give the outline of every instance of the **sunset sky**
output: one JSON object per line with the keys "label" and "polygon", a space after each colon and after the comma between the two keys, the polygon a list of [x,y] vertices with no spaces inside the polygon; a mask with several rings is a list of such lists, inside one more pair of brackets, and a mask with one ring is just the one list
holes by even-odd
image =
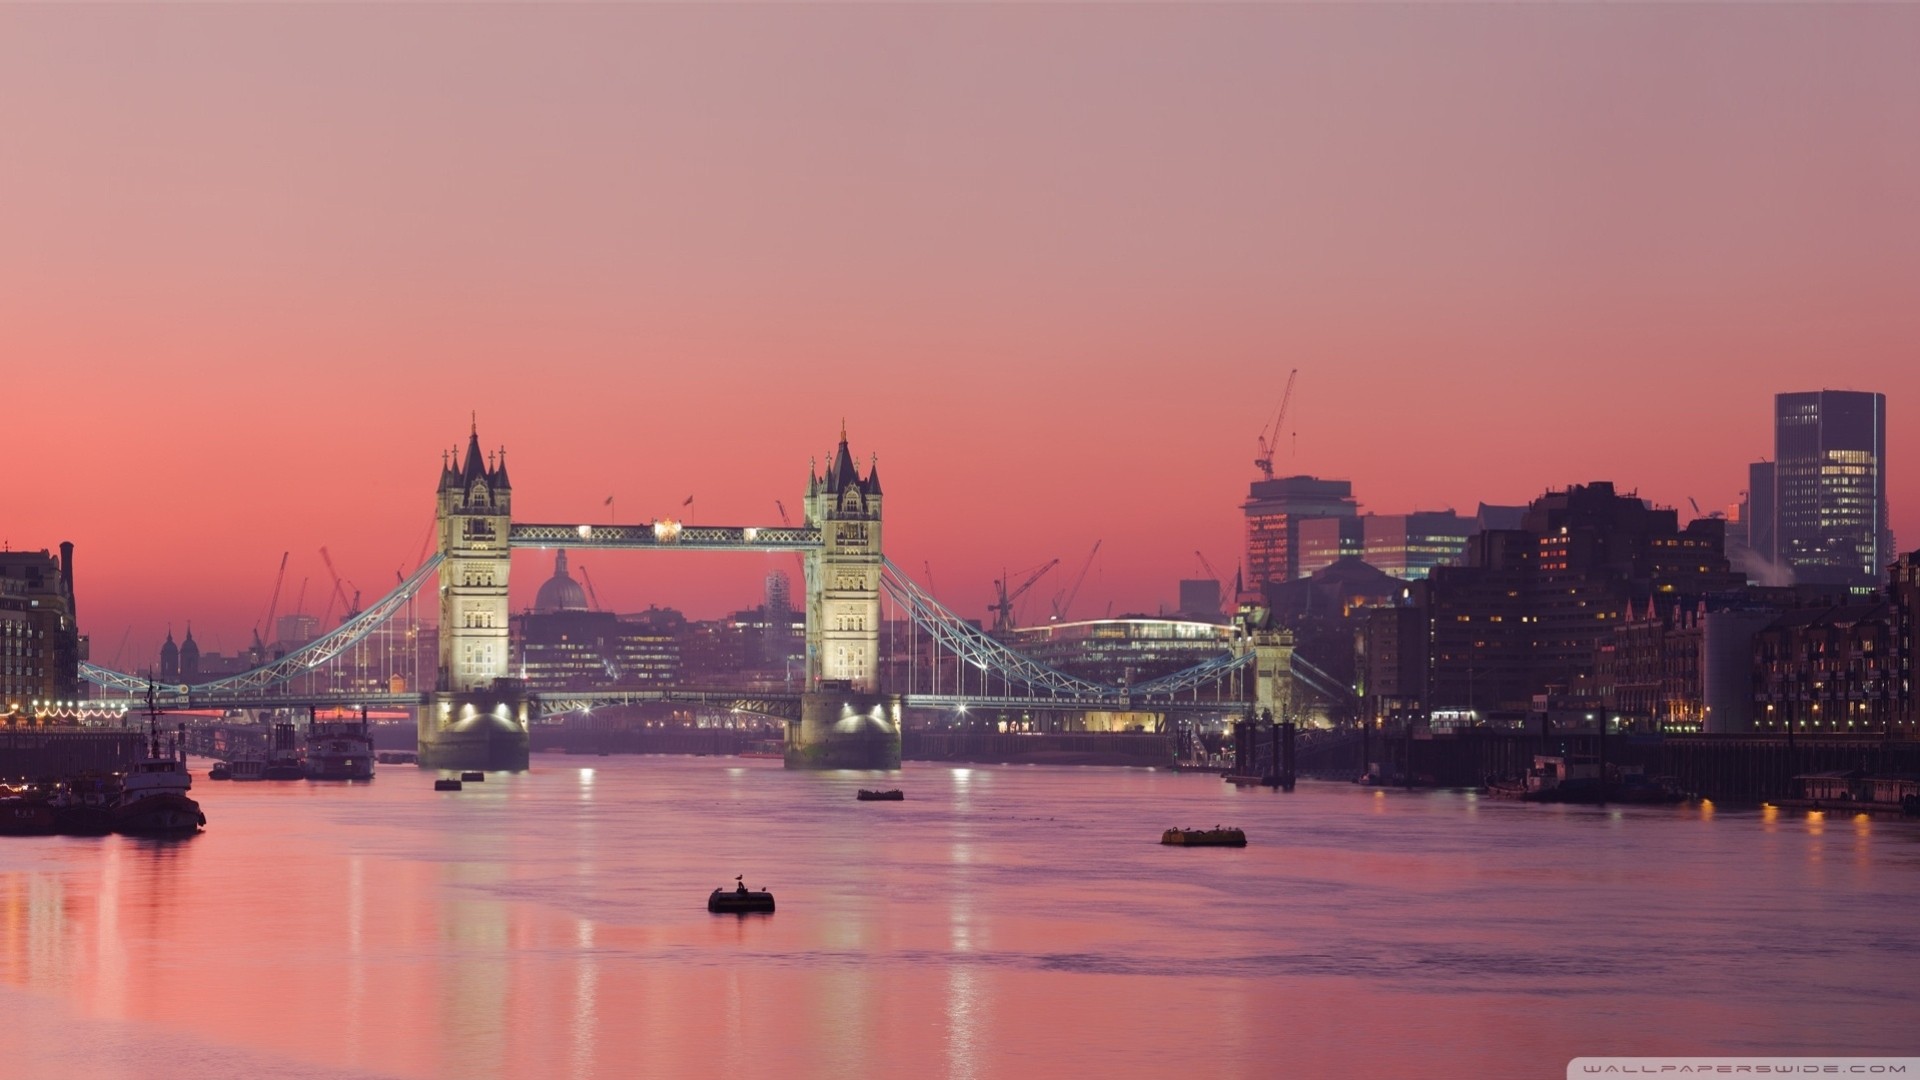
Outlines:
{"label": "sunset sky", "polygon": [[[1103,539],[1074,613],[1158,610],[1203,553],[1230,576],[1256,441],[1293,367],[1301,373],[1278,468],[1351,479],[1365,509],[1383,513],[1528,500],[1550,486],[1607,478],[1667,506],[1735,502],[1749,461],[1771,454],[1771,395],[1829,386],[1887,393],[1892,521],[1903,548],[1920,545],[1920,203],[1920,7],[1909,5],[980,5],[0,6],[0,377],[5,407],[0,536],[16,550],[77,542],[80,611],[97,660],[146,665],[167,627],[192,620],[204,648],[234,651],[264,612],[282,550],[316,615],[326,604],[321,545],[371,600],[419,557],[441,451],[464,439],[474,411],[487,446],[507,446],[520,520],[571,521],[675,516],[689,494],[701,523],[776,524],[775,499],[797,516],[809,458],[828,454],[844,417],[856,455],[878,454],[888,488],[888,553],[963,613],[979,617],[1000,571],[1063,559],[1024,609],[1033,620]],[[603,602],[624,610],[659,602],[705,617],[754,603],[772,557],[582,554]],[[516,557],[515,608],[528,602],[549,564]]]}

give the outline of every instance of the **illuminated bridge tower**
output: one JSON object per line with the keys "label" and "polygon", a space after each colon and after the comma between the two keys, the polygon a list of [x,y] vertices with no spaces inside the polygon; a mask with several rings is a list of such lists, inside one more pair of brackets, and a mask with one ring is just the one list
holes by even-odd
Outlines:
{"label": "illuminated bridge tower", "polygon": [[483,457],[475,425],[462,464],[456,454],[444,461],[437,496],[437,537],[442,560],[439,570],[439,657],[435,692],[418,717],[419,764],[423,767],[477,769],[526,769],[529,761],[526,700],[522,685],[509,677],[508,580],[510,560],[511,489],[502,448],[497,457]]}
{"label": "illuminated bridge tower", "polygon": [[789,767],[828,768],[897,768],[900,760],[899,699],[882,693],[880,652],[883,495],[875,463],[863,478],[851,456],[844,429],[834,458],[823,476],[810,473],[805,507],[808,526],[820,530],[822,546],[806,554],[806,686],[802,698],[802,720],[790,725],[785,761]]}

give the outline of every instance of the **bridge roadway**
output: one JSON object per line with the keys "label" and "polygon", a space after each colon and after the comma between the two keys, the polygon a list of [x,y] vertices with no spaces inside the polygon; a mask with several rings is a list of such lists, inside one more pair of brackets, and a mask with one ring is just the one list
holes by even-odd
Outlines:
{"label": "bridge roadway", "polygon": [[[799,719],[801,692],[738,688],[688,687],[666,688],[646,686],[597,688],[592,690],[531,692],[529,698],[538,703],[541,715],[556,715],[612,705],[655,703],[699,705],[784,719]],[[1140,696],[995,696],[936,694],[902,694],[902,707],[921,709],[1011,711],[1121,711],[1193,714],[1244,711],[1248,704],[1232,700],[1171,700]],[[157,703],[163,712],[203,709],[410,708],[426,704],[431,696],[425,693],[319,694],[277,694],[251,693],[200,695],[171,693],[161,690]],[[130,714],[144,704],[137,698],[127,698]]]}

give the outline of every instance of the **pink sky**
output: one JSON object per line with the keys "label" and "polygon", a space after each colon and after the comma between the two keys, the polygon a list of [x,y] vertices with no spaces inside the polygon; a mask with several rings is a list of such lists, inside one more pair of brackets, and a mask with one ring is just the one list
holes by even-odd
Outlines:
{"label": "pink sky", "polygon": [[[484,441],[508,446],[522,520],[583,520],[612,493],[624,520],[673,514],[689,493],[703,522],[772,523],[776,498],[797,514],[808,457],[826,454],[845,416],[857,454],[879,453],[889,495],[888,551],[968,615],[980,615],[999,570],[1064,559],[1026,609],[1036,619],[1097,538],[1105,543],[1075,611],[1157,610],[1202,551],[1230,575],[1255,440],[1293,366],[1302,369],[1282,469],[1346,477],[1375,512],[1525,501],[1551,485],[1608,478],[1667,505],[1735,501],[1749,461],[1771,453],[1771,394],[1826,386],[1888,394],[1891,506],[1903,547],[1920,543],[1913,428],[1920,335],[1920,9],[1909,6],[359,6],[0,7],[0,369],[7,407],[0,533],[16,549],[78,543],[83,623],[106,661],[130,626],[127,667],[189,617],[209,647],[235,648],[264,610],[281,550],[324,607],[320,545],[371,598],[419,553],[439,458],[478,410]],[[751,602],[771,559],[581,555],[611,606],[670,604],[706,616]],[[516,606],[547,571],[529,558],[517,570]]]}

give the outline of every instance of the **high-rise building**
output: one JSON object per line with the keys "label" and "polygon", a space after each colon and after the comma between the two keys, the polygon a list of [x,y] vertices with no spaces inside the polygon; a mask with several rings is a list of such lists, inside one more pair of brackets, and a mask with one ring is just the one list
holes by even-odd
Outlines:
{"label": "high-rise building", "polygon": [[1293,580],[1300,575],[1301,542],[1299,528],[1301,521],[1326,518],[1352,518],[1358,515],[1350,481],[1320,479],[1305,475],[1255,481],[1243,506],[1247,524],[1246,587],[1254,589]]}
{"label": "high-rise building", "polygon": [[1885,396],[1870,392],[1824,390],[1776,395],[1773,506],[1775,558],[1791,571],[1797,584],[1843,584],[1863,594],[1879,588],[1886,567],[1894,558],[1886,499]]}

